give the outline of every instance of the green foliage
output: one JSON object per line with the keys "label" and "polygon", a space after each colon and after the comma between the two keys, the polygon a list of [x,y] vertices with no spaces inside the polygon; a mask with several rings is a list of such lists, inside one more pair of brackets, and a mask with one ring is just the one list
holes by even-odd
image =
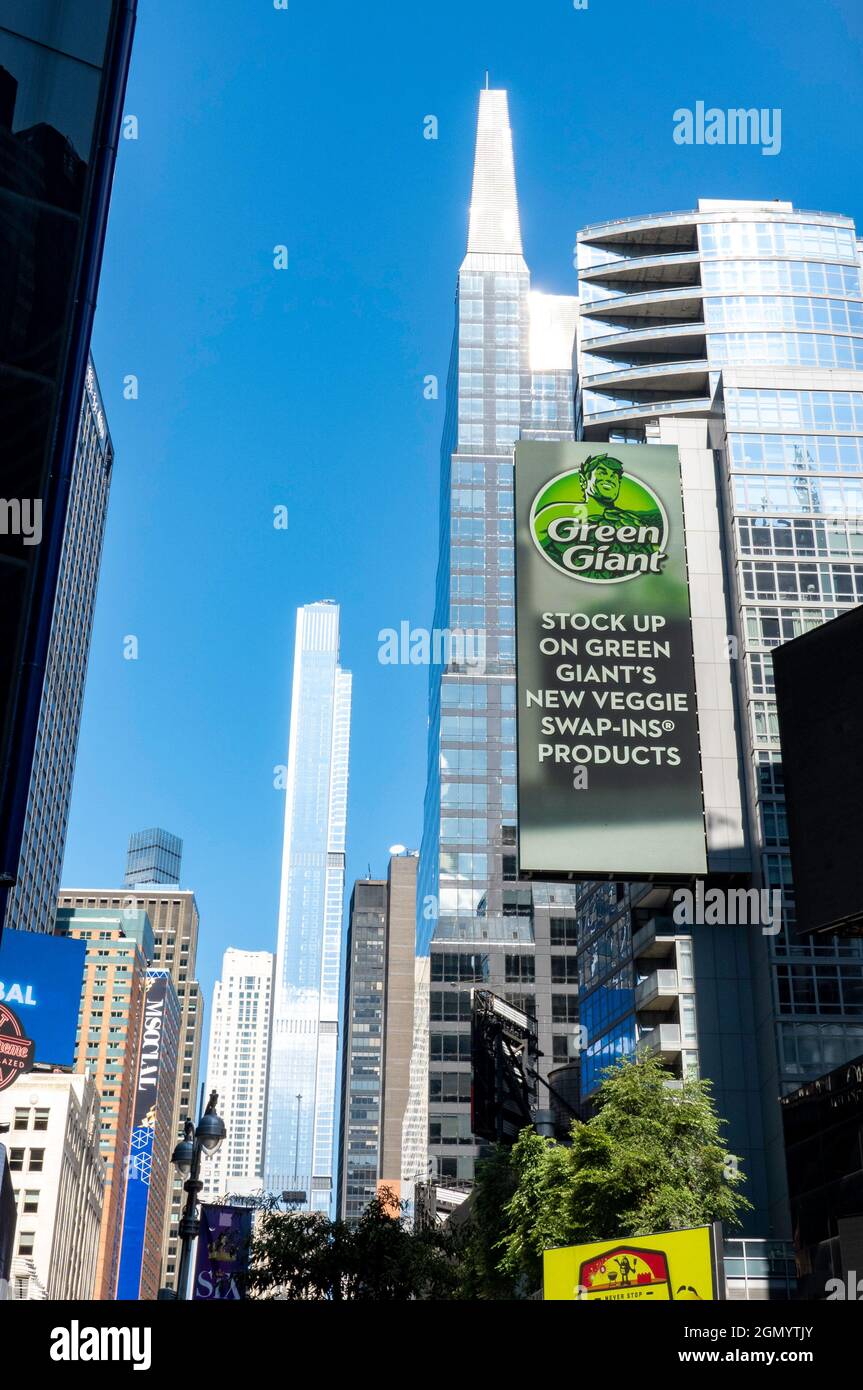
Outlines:
{"label": "green foliage", "polygon": [[611,1068],[596,1095],[596,1111],[587,1122],[573,1122],[569,1147],[524,1129],[512,1153],[518,1185],[505,1210],[506,1228],[499,1243],[501,1271],[512,1278],[525,1277],[534,1288],[540,1283],[542,1251],[551,1247],[696,1226],[716,1221],[737,1226],[741,1213],[752,1206],[739,1189],[744,1179],[738,1164],[727,1166],[727,1153],[721,1139],[724,1122],[716,1115],[707,1081],[685,1081],[679,1090],[668,1086],[668,1075],[659,1061],[646,1054]]}
{"label": "green foliage", "polygon": [[286,1213],[268,1210],[261,1218],[252,1245],[248,1284],[251,1295],[271,1299],[327,1301],[405,1301],[418,1298],[441,1299],[453,1297],[457,1272],[450,1256],[448,1234],[441,1230],[410,1231],[393,1194],[384,1191],[368,1206],[354,1227],[317,1213]]}
{"label": "green foliage", "polygon": [[506,1221],[506,1208],[516,1192],[518,1177],[509,1148],[497,1145],[490,1155],[477,1161],[474,1189],[470,1198],[470,1218],[456,1227],[453,1236],[453,1248],[458,1266],[458,1298],[466,1300],[507,1300],[519,1297],[519,1280],[500,1268],[501,1251],[498,1247]]}

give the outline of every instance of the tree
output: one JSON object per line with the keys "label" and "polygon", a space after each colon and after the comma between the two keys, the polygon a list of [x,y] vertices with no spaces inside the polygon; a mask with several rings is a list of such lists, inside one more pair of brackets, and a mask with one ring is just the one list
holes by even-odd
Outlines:
{"label": "tree", "polygon": [[474,1188],[469,1199],[469,1217],[453,1231],[453,1249],[458,1267],[458,1298],[466,1300],[511,1300],[520,1297],[520,1281],[500,1268],[501,1254],[500,1245],[501,1235],[506,1226],[506,1208],[514,1196],[518,1183],[518,1175],[509,1146],[497,1145],[488,1156],[477,1160]]}
{"label": "tree", "polygon": [[609,1069],[597,1093],[594,1114],[585,1122],[574,1121],[568,1147],[524,1129],[512,1151],[518,1185],[505,1210],[507,1225],[500,1241],[500,1270],[514,1279],[523,1274],[535,1288],[541,1280],[542,1251],[550,1247],[685,1228],[720,1221],[737,1226],[742,1212],[752,1207],[739,1189],[744,1180],[738,1161],[730,1165],[721,1137],[725,1122],[715,1113],[709,1081],[684,1081],[678,1090],[668,1086],[668,1075],[660,1062],[646,1053]]}
{"label": "tree", "polygon": [[342,1301],[406,1301],[419,1298],[438,1299],[454,1297],[456,1270],[449,1251],[449,1234],[438,1229],[410,1231],[398,1200],[392,1192],[384,1188],[367,1207],[354,1227],[342,1221],[331,1221],[321,1213],[285,1213],[270,1209],[261,1218],[252,1243],[248,1287],[253,1296],[291,1300]]}

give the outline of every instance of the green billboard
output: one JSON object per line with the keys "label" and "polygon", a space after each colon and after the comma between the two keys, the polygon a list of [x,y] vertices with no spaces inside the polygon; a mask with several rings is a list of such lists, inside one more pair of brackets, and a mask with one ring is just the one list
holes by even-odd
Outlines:
{"label": "green billboard", "polygon": [[521,876],[643,879],[684,877],[706,873],[706,851],[694,669],[679,460],[674,446],[524,442],[516,446],[515,466],[518,728],[519,865]]}

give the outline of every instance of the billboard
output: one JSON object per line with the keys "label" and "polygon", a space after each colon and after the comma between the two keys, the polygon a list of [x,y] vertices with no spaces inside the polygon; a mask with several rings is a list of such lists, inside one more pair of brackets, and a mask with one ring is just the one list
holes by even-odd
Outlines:
{"label": "billboard", "polygon": [[520,877],[666,879],[705,874],[707,864],[691,623],[678,450],[669,446],[524,442],[516,446],[515,465],[519,843]]}
{"label": "billboard", "polygon": [[721,1234],[719,1226],[703,1226],[679,1231],[598,1242],[544,1251],[543,1259],[543,1296],[545,1300],[568,1301],[706,1301],[725,1300],[725,1290],[721,1256]]}
{"label": "billboard", "polygon": [[201,1209],[201,1221],[197,1252],[192,1298],[197,1301],[238,1300],[245,1297],[245,1276],[248,1269],[252,1232],[252,1209],[247,1207],[203,1205]]}
{"label": "billboard", "polygon": [[33,1063],[70,1067],[75,1063],[75,1044],[85,965],[86,943],[41,933],[6,929],[0,942],[0,1005],[5,1004],[17,1017],[26,1034],[34,1043]]}
{"label": "billboard", "polygon": [[168,1040],[165,1017],[169,991],[173,990],[170,972],[162,970],[147,971],[147,986],[138,1079],[135,1095],[131,1144],[128,1162],[122,1239],[117,1289],[117,1299],[139,1300],[145,1239],[150,1204],[157,1112],[161,1089],[164,1085],[173,1086],[175,1076],[171,1058],[165,1055]]}

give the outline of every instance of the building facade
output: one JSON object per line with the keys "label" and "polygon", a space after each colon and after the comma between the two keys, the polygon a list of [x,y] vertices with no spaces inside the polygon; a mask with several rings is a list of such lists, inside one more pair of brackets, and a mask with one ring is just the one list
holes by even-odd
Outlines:
{"label": "building facade", "polygon": [[644,1043],[660,1053],[676,1073],[711,1077],[719,1110],[730,1118],[729,1145],[743,1158],[760,1233],[787,1234],[787,1206],[778,1096],[859,1053],[863,1033],[861,941],[796,938],[771,652],[777,645],[862,601],[863,491],[863,323],[858,242],[848,217],[799,211],[789,203],[701,201],[693,212],[625,219],[588,228],[577,237],[580,296],[575,433],[588,440],[675,444],[680,452],[690,580],[710,873],[729,873],[781,897],[782,921],[745,927],[682,927],[672,918],[670,894],[641,885],[585,887],[571,930],[577,936],[584,1034],[583,1093],[594,1091],[602,1067]]}
{"label": "building facade", "polygon": [[17,879],[8,896],[5,927],[51,933],[60,884],[91,637],[114,453],[92,359],[88,365],[70,486],[69,503],[33,762]]}
{"label": "building facade", "polygon": [[[72,0],[67,4],[4,6],[0,43],[0,294],[4,308],[0,330],[0,475],[4,480],[6,519],[0,539],[0,929],[6,916],[8,892],[18,876],[28,806],[32,814],[34,748],[41,732],[43,759],[74,762],[74,748],[44,747],[64,733],[46,726],[43,699],[58,600],[58,581],[68,548],[71,498],[90,340],[136,11],[136,0],[111,0],[95,9],[89,0]],[[59,621],[86,629],[86,574],[95,537],[80,535],[82,569],[66,597],[84,607]],[[52,900],[36,894],[36,904],[19,904],[18,912],[36,913],[42,930],[51,930]],[[76,673],[72,673],[67,717],[74,721]],[[48,818],[46,855],[52,856],[55,827]],[[38,835],[27,848],[28,857],[43,852]],[[57,691],[64,704],[66,688],[60,680]],[[48,788],[62,799],[64,786]]]}
{"label": "building facade", "polygon": [[341,1218],[353,1224],[380,1190],[401,1199],[402,1133],[409,1092],[411,1056],[414,1036],[415,916],[418,854],[400,851],[391,855],[387,880],[366,879],[355,882],[350,904],[344,990],[344,1045],[342,1063],[341,1116],[338,1180],[338,1211]]}
{"label": "building facade", "polygon": [[[182,1135],[182,1122],[188,1116],[196,1120],[198,1113],[198,1085],[204,1001],[195,973],[199,915],[194,892],[140,884],[136,889],[112,890],[73,889],[61,891],[59,902],[60,908],[82,908],[120,911],[124,919],[132,922],[136,913],[146,914],[153,931],[152,967],[169,970],[182,1009],[173,1108],[172,1131],[176,1142]],[[162,1245],[162,1280],[166,1287],[175,1288],[179,1259],[179,1238],[177,1232],[184,1196],[181,1180],[172,1171],[170,1198],[166,1214]]]}
{"label": "building facade", "polygon": [[481,984],[536,1014],[545,1070],[555,1057],[568,1055],[577,1035],[577,995],[573,981],[551,986],[550,905],[574,902],[573,887],[533,886],[517,879],[516,808],[513,451],[517,439],[570,439],[573,432],[572,365],[577,299],[534,291],[522,246],[507,92],[485,89],[480,100],[467,252],[457,279],[455,336],[449,370],[441,461],[440,538],[434,628],[476,635],[431,669],[428,768],[417,904],[416,1028],[410,1100],[406,1114],[402,1167],[405,1198],[431,1165],[435,1179],[470,1182],[478,1149],[470,1130],[470,989]]}
{"label": "building facade", "polygon": [[285,791],[286,798],[265,1153],[265,1185],[269,1191],[303,1190],[310,1210],[331,1212],[334,1201],[334,1148],[336,1131],[339,986],[344,898],[344,866],[352,676],[339,666],[339,607],[331,602],[318,602],[299,609],[297,617],[289,746]]}
{"label": "building facade", "polygon": [[139,1068],[148,963],[154,950],[151,922],[145,913],[61,907],[57,911],[55,934],[87,943],[74,1066],[94,1079],[100,1099],[100,1149],[105,1171],[103,1210],[96,1265],[96,1296],[106,1301],[116,1297],[128,1161],[131,1146],[137,1074]]}
{"label": "building facade", "polygon": [[98,1092],[91,1076],[44,1072],[27,1074],[0,1095],[0,1129],[5,1130],[9,1168],[18,1211],[12,1268],[11,1297],[22,1301],[41,1296],[53,1300],[91,1299],[97,1296],[97,1266],[105,1171],[100,1149],[100,1117]]}
{"label": "building facade", "polygon": [[211,1013],[205,1090],[208,1095],[215,1089],[219,1097],[218,1110],[226,1126],[227,1137],[217,1151],[206,1160],[202,1173],[205,1197],[215,1200],[229,1195],[248,1196],[264,1188],[264,1155],[274,964],[273,954],[229,948],[223,955],[221,978],[215,983]]}
{"label": "building facade", "polygon": [[369,878],[355,882],[349,906],[344,995],[340,1144],[337,1188],[339,1217],[353,1225],[376,1195],[380,1166],[385,1017],[387,882]]}
{"label": "building facade", "polygon": [[134,833],[129,838],[124,884],[129,888],[140,884],[155,884],[179,886],[181,872],[183,843],[180,838],[160,828],[153,828]]}

